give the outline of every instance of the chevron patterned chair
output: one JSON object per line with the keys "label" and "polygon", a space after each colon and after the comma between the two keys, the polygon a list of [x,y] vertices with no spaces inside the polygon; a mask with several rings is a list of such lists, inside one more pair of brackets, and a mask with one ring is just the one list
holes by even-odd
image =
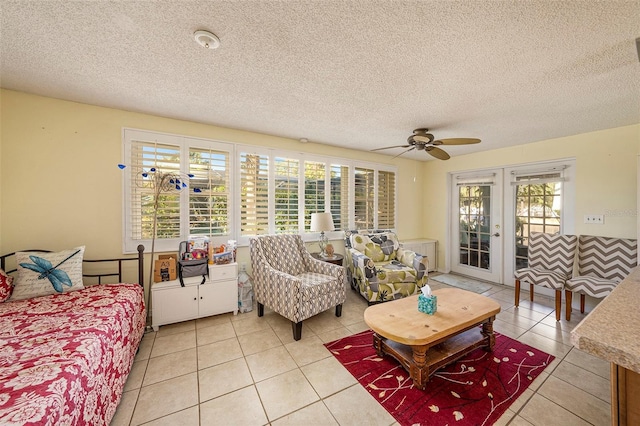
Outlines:
{"label": "chevron patterned chair", "polygon": [[599,299],[608,296],[618,283],[628,276],[632,269],[637,266],[637,240],[594,236],[582,235],[579,237],[578,252],[578,276],[567,281],[565,286],[566,306],[566,318],[568,322],[571,317],[573,293],[580,294],[580,312],[584,314],[585,306],[585,294]]}
{"label": "chevron patterned chair", "polygon": [[515,271],[515,307],[519,306],[520,290],[521,281],[530,284],[530,301],[534,301],[534,284],[555,290],[555,300],[556,320],[560,321],[562,291],[567,280],[572,277],[575,256],[578,238],[574,235],[555,235],[535,232],[530,234],[528,249],[528,267],[520,269]]}
{"label": "chevron patterned chair", "polygon": [[300,235],[270,235],[253,238],[250,242],[250,252],[254,281],[253,287],[258,309],[258,316],[262,317],[266,306],[291,321],[294,340],[301,340],[302,321],[335,306],[335,316],[340,317],[342,312],[342,306],[346,298],[343,267],[314,259],[307,250]]}

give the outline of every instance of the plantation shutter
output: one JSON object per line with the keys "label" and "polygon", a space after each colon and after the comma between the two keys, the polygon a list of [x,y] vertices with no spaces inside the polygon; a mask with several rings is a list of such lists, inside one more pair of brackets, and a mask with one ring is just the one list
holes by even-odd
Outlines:
{"label": "plantation shutter", "polygon": [[378,215],[377,228],[384,229],[395,229],[395,173],[387,171],[378,171]]}
{"label": "plantation shutter", "polygon": [[355,216],[355,225],[357,229],[370,229],[374,227],[374,170],[370,169],[355,167],[355,192],[354,196],[355,206],[354,210]]}
{"label": "plantation shutter", "polygon": [[310,232],[310,219],[312,213],[323,212],[326,210],[325,192],[326,167],[325,163],[310,161],[304,162],[304,228],[306,232]]}
{"label": "plantation shutter", "polygon": [[241,201],[240,212],[241,221],[240,226],[240,236],[246,236],[265,235],[269,233],[269,157],[265,155],[242,153],[240,155],[240,199]]}
{"label": "plantation shutter", "polygon": [[298,233],[299,217],[299,170],[300,164],[299,160],[280,157],[274,157],[274,164],[275,192],[275,232],[279,234],[284,233]]}
{"label": "plantation shutter", "polygon": [[332,214],[335,228],[337,230],[346,230],[349,226],[349,167],[340,165],[331,165],[330,176],[331,181],[330,194],[330,210]]}
{"label": "plantation shutter", "polygon": [[190,187],[189,196],[189,234],[215,235],[229,235],[230,231],[229,226],[229,187],[230,183],[229,176],[229,152],[197,148],[190,148],[189,153],[190,163],[189,172],[192,176],[189,182]]}
{"label": "plantation shutter", "polygon": [[153,238],[153,228],[154,206],[157,195],[158,200],[157,221],[157,239],[168,239],[180,237],[180,195],[179,191],[157,194],[153,179],[153,169],[165,173],[180,173],[180,147],[176,145],[164,144],[154,142],[133,140],[131,144],[131,158],[128,170],[130,174],[130,215],[131,239],[136,240],[149,240]]}

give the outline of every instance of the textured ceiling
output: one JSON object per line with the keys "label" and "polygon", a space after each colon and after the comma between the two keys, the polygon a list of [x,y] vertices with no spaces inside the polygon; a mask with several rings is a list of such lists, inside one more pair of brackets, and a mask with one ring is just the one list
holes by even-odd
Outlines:
{"label": "textured ceiling", "polygon": [[[404,144],[414,128],[429,127],[436,138],[471,137],[483,139],[480,145],[446,147],[451,156],[631,124],[640,123],[640,65],[634,39],[640,36],[640,1],[345,1],[7,1],[1,1],[1,42],[0,84],[4,88],[86,103],[217,125],[362,150]],[[193,33],[199,29],[211,30],[222,40],[218,50],[206,50],[195,43]],[[428,160],[430,156],[419,151],[407,157]],[[393,156],[402,150],[382,151]]]}

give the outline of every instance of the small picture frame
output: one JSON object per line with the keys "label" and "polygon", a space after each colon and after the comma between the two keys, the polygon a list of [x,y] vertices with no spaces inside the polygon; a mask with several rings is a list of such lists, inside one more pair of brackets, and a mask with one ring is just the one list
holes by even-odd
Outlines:
{"label": "small picture frame", "polygon": [[232,263],[233,261],[233,253],[229,251],[226,252],[214,254],[213,258],[214,264],[219,265]]}

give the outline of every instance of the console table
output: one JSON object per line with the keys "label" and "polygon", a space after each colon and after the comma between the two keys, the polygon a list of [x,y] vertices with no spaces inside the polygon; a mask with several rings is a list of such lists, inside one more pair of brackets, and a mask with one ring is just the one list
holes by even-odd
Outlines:
{"label": "console table", "polygon": [[238,274],[237,263],[222,265],[209,265],[209,275],[203,284],[203,276],[183,278],[184,287],[182,287],[179,280],[160,282],[154,283],[151,288],[152,302],[152,322],[154,331],[158,331],[159,327],[163,325],[230,312],[237,314],[238,310]]}

